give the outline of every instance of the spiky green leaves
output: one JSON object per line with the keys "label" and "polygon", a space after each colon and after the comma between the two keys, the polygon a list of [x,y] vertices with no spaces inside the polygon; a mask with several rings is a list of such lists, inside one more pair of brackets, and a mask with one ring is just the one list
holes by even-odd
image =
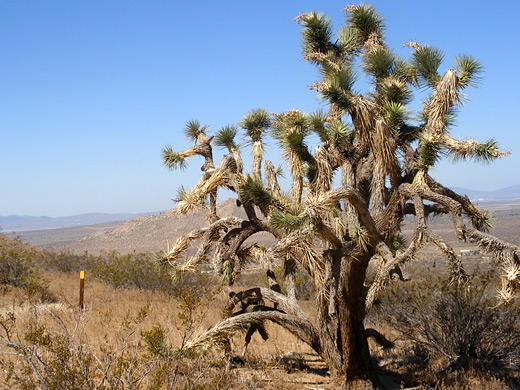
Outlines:
{"label": "spiky green leaves", "polygon": [[202,196],[195,198],[193,194],[185,189],[184,186],[179,187],[177,190],[176,196],[172,200],[177,203],[182,202],[186,202],[202,207],[206,207],[208,202],[207,203],[207,198],[206,196]]}
{"label": "spiky green leaves", "polygon": [[376,85],[376,90],[373,95],[380,108],[381,115],[388,128],[394,131],[408,118],[409,111],[405,106],[412,100],[412,94],[407,84],[411,79],[409,76],[410,70],[410,66],[403,60],[395,56],[386,47],[380,47],[366,54],[363,61],[363,67],[366,72],[371,75]]}
{"label": "spiky green leaves", "polygon": [[353,88],[355,80],[355,74],[351,67],[347,66],[339,68],[323,66],[325,88],[320,91],[323,97],[335,104],[341,109],[347,111],[352,107]]}
{"label": "spiky green leaves", "polygon": [[381,104],[383,101],[387,101],[392,102],[403,104],[408,104],[412,98],[412,94],[405,81],[392,77],[388,77],[378,82],[377,85],[376,101]]}
{"label": "spiky green leaves", "polygon": [[247,175],[246,179],[239,189],[239,193],[243,203],[250,202],[259,207],[262,212],[267,215],[273,200],[271,194],[266,190],[261,181],[253,176]]}
{"label": "spiky green leaves", "polygon": [[405,106],[411,101],[411,93],[405,81],[392,77],[387,77],[379,82],[377,85],[377,90],[375,96],[375,100],[379,105],[382,118],[389,129],[394,131],[402,125],[404,121],[408,119],[411,111]]}
{"label": "spiky green leaves", "polygon": [[170,144],[166,146],[166,147],[162,149],[162,155],[163,163],[167,168],[171,170],[176,169],[185,169],[187,165],[185,158],[178,153],[174,152]]}
{"label": "spiky green leaves", "polygon": [[435,88],[441,78],[438,72],[438,69],[444,58],[444,54],[441,50],[426,45],[426,46],[417,48],[413,53],[413,62],[419,78],[419,83]]}
{"label": "spiky green leaves", "polygon": [[268,113],[262,108],[260,109],[256,109],[249,111],[239,123],[240,127],[246,130],[247,135],[250,137],[253,142],[261,141],[262,136],[267,130],[270,126],[271,122]]}
{"label": "spiky green leaves", "polygon": [[178,202],[186,200],[189,196],[189,192],[183,187],[185,186],[182,186],[177,189],[176,197],[173,199],[172,200],[178,203]]}
{"label": "spiky green leaves", "polygon": [[327,126],[327,138],[328,142],[336,147],[336,148],[341,149],[345,148],[348,142],[350,142],[353,136],[353,132],[349,124],[343,122],[343,121],[338,120],[330,122]]}
{"label": "spiky green leaves", "polygon": [[287,233],[293,231],[302,229],[310,224],[310,219],[303,209],[302,207],[296,207],[283,212],[275,208],[272,213],[269,222],[269,227],[276,231],[281,231]]}
{"label": "spiky green leaves", "polygon": [[295,131],[294,131],[292,132],[288,132],[284,134],[280,137],[280,144],[282,148],[291,154],[297,156],[299,160],[304,162],[311,163],[313,159],[312,155],[309,151],[308,147],[304,141],[305,135],[307,134]]}
{"label": "spiky green leaves", "polygon": [[343,148],[352,140],[353,132],[349,124],[339,120],[334,120],[328,123],[325,122],[326,116],[323,111],[319,111],[308,116],[309,130],[316,132],[322,142],[328,142],[339,149]]}
{"label": "spiky green leaves", "polygon": [[405,247],[406,243],[406,242],[405,238],[401,235],[400,234],[396,234],[390,238],[387,244],[394,253],[398,250],[399,250]]}
{"label": "spiky green leaves", "polygon": [[318,54],[327,54],[332,47],[331,38],[332,40],[332,34],[331,21],[322,14],[313,13],[306,14],[304,18],[301,18],[303,27],[301,33],[303,38],[302,47],[303,56],[310,56],[309,59],[315,63],[319,63],[313,55]]}
{"label": "spiky green leaves", "polygon": [[377,49],[373,50],[366,54],[363,60],[363,68],[366,72],[370,74],[377,80],[385,78],[390,76],[393,71],[394,67],[394,56],[387,48],[383,47],[378,47]]}
{"label": "spiky green leaves", "polygon": [[399,102],[388,101],[384,101],[381,105],[383,119],[386,125],[391,131],[395,132],[403,123],[403,122],[409,118],[410,110],[405,106]]}
{"label": "spiky green leaves", "polygon": [[236,136],[238,131],[235,126],[227,125],[219,130],[215,136],[214,141],[214,145],[221,147],[225,147],[231,152],[237,149],[238,147],[234,140]]}
{"label": "spiky green leaves", "polygon": [[342,26],[338,33],[338,42],[339,48],[341,52],[345,58],[349,59],[359,53],[361,46],[361,40],[358,34],[358,30],[349,26]]}
{"label": "spiky green leaves", "polygon": [[354,240],[358,246],[364,250],[366,250],[369,244],[369,235],[367,229],[359,224],[360,223],[354,223],[349,226],[349,233]]}
{"label": "spiky green leaves", "polygon": [[492,219],[492,215],[490,211],[488,210],[484,210],[478,215],[476,215],[472,216],[472,223],[474,227],[480,231],[487,232],[493,227]]}
{"label": "spiky green leaves", "polygon": [[272,135],[278,140],[279,136],[288,131],[293,132],[297,132],[303,134],[307,134],[309,130],[308,131],[308,126],[309,122],[308,117],[305,113],[298,110],[290,110],[284,113],[275,114],[275,119],[272,124]]}
{"label": "spiky green leaves", "polygon": [[458,78],[458,83],[459,87],[464,88],[471,86],[475,87],[479,85],[481,80],[481,76],[480,75],[484,69],[481,63],[477,60],[470,56],[464,55],[460,55],[455,58],[454,67],[457,72]]}
{"label": "spiky green leaves", "polygon": [[484,163],[489,163],[495,159],[500,156],[501,153],[499,149],[498,143],[495,138],[491,138],[491,139],[484,143],[480,144],[476,147],[475,152],[473,158],[477,161]]}
{"label": "spiky green leaves", "polygon": [[363,3],[358,6],[350,6],[345,9],[348,11],[347,18],[347,22],[358,31],[359,36],[362,41],[363,42],[367,41],[371,36],[375,36],[380,39],[383,37],[384,23],[384,19],[375,9],[372,5],[368,5]]}
{"label": "spiky green leaves", "polygon": [[407,83],[412,80],[409,76],[411,66],[388,50],[386,47],[381,46],[365,54],[362,64],[364,71],[371,75],[373,80],[376,85],[376,90],[372,95],[379,106],[380,115],[388,128],[394,131],[408,118],[409,111],[405,106],[412,100],[412,95]]}
{"label": "spiky green leaves", "polygon": [[196,140],[197,142],[198,137],[201,133],[204,134],[204,133],[207,128],[207,126],[201,126],[200,122],[195,119],[191,119],[186,125],[184,129],[185,136],[189,139],[188,140],[195,142]]}
{"label": "spiky green leaves", "polygon": [[296,157],[301,161],[308,162],[308,163],[312,162],[312,156],[304,140],[310,131],[308,116],[301,112],[296,110],[291,110],[284,113],[275,115],[275,119],[272,124],[272,129],[271,133],[273,137],[279,144],[283,151],[285,157],[290,159]]}
{"label": "spiky green leaves", "polygon": [[442,139],[439,137],[425,137],[423,133],[419,137],[419,143],[418,147],[416,151],[416,158],[415,165],[417,169],[425,171],[434,166],[434,165],[439,158],[441,154],[441,148],[443,145]]}
{"label": "spiky green leaves", "polygon": [[274,172],[276,177],[279,178],[279,177],[284,178],[285,176],[282,165],[281,164],[277,166]]}
{"label": "spiky green leaves", "polygon": [[327,132],[325,125],[326,115],[322,109],[316,112],[309,115],[308,120],[308,125],[310,130],[318,134],[319,138],[323,142],[327,141],[328,137]]}
{"label": "spiky green leaves", "polygon": [[401,58],[396,56],[394,59],[394,63],[392,75],[395,78],[401,81],[414,84],[417,80],[417,76],[416,71],[414,65]]}
{"label": "spiky green leaves", "polygon": [[450,155],[454,161],[472,159],[477,162],[488,164],[494,160],[509,154],[506,152],[501,152],[498,143],[495,138],[492,138],[484,143],[478,143],[475,139],[470,139],[454,143],[456,144],[450,146]]}

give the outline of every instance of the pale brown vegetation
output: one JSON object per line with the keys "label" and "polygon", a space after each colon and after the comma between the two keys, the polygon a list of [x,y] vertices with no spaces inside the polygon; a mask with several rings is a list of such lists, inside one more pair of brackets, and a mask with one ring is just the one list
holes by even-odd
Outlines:
{"label": "pale brown vegetation", "polygon": [[[53,303],[30,300],[22,287],[7,287],[0,297],[1,325],[9,324],[11,314],[15,321],[11,330],[15,343],[35,353],[44,353],[44,378],[47,388],[96,388],[95,384],[105,375],[108,388],[134,389],[167,388],[165,378],[172,379],[177,371],[174,389],[198,388],[245,389],[273,389],[330,388],[328,370],[323,360],[308,346],[287,330],[273,324],[265,323],[269,338],[265,343],[258,334],[254,334],[246,355],[239,359],[236,353],[242,349],[245,329],[230,339],[231,345],[219,344],[209,349],[187,348],[201,330],[211,327],[220,316],[227,304],[227,292],[214,289],[220,284],[206,274],[190,277],[177,287],[164,290],[116,286],[111,282],[120,278],[106,278],[104,283],[87,271],[85,311],[80,312],[77,306],[79,281],[77,272],[56,270],[39,272],[48,282],[48,288],[57,301]],[[496,389],[514,388],[516,377],[501,370],[491,370],[474,364],[457,368],[450,368],[436,357],[418,363],[413,340],[405,337],[384,318],[378,308],[370,318],[369,326],[377,329],[397,346],[391,347],[370,342],[373,358],[379,367],[380,379],[390,388],[397,388],[401,382],[406,386],[434,385],[441,389],[470,388],[474,386]],[[16,350],[0,342],[1,377],[5,380],[0,386],[5,389],[38,388],[38,381],[23,359],[15,356]],[[399,310],[406,310],[406,306],[400,304],[413,300],[414,289],[402,289],[402,284],[393,281],[392,288],[398,298],[391,302]],[[250,287],[259,282],[267,286],[269,282],[259,273],[245,273],[237,282],[236,290]],[[71,362],[82,357],[84,364],[89,356],[96,356],[84,381]],[[415,271],[411,276],[415,282],[424,281],[420,291],[424,294],[433,286],[424,278],[431,275],[431,270]],[[311,318],[316,312],[311,300],[299,300],[299,306]],[[93,269],[99,261],[96,257],[72,258],[85,265],[94,260]],[[49,269],[45,259],[39,259],[39,266]],[[117,260],[116,255],[112,254],[102,261]],[[183,358],[178,358],[179,347],[184,348]],[[135,261],[146,261],[146,256],[136,256]],[[298,276],[296,284],[309,283]],[[32,248],[24,245],[21,256]],[[125,278],[139,277],[134,274],[126,274]],[[47,262],[54,257],[48,251]],[[117,267],[109,268],[113,272],[119,272]],[[42,333],[34,333],[37,325]],[[377,307],[387,308],[388,302]],[[5,336],[4,330],[0,330],[0,337]],[[10,367],[9,361],[18,363]],[[284,271],[277,269],[276,274]],[[409,276],[409,270],[403,270]]]}

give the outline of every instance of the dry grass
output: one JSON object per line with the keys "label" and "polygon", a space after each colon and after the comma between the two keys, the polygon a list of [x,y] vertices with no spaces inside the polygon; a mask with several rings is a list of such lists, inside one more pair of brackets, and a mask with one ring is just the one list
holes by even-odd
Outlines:
{"label": "dry grass", "polygon": [[[173,296],[161,291],[149,291],[130,288],[115,288],[95,279],[87,272],[85,287],[85,307],[84,315],[88,320],[85,325],[83,341],[98,354],[106,344],[108,336],[113,347],[120,341],[121,327],[125,320],[137,318],[141,309],[149,307],[148,313],[139,326],[138,337],[144,332],[160,327],[166,330],[167,344],[178,348],[182,343],[186,328],[185,313],[178,307],[182,302]],[[226,374],[226,382],[219,382],[220,388],[243,389],[306,389],[310,388],[329,389],[326,365],[309,347],[287,331],[273,324],[266,324],[270,338],[264,342],[259,334],[254,334],[242,364],[238,360]],[[439,361],[431,360],[426,368],[418,362],[408,341],[401,338],[396,330],[380,321],[367,325],[375,328],[396,344],[396,348],[384,349],[370,339],[371,353],[379,368],[381,378],[388,388],[414,387],[425,383],[442,390],[479,388],[500,389],[515,388],[489,373],[470,367],[460,371],[446,370]],[[50,291],[58,298],[56,303],[38,304],[42,324],[47,324],[49,331],[60,331],[53,319],[57,316],[71,329],[78,317],[79,276],[77,272],[53,272],[43,272],[41,276],[47,279]],[[226,355],[225,351],[217,349],[205,352],[203,357],[187,357],[180,370],[181,375],[203,374],[204,388],[216,388],[215,381],[226,369],[227,357],[239,355],[244,343],[243,334],[237,334],[231,340],[232,355]],[[33,307],[26,299],[25,292],[21,289],[10,287],[0,297],[0,315],[13,311],[17,317],[17,325],[21,329],[33,320]],[[198,306],[193,324],[199,330],[204,330],[220,321],[227,294],[221,291],[209,304],[205,303]],[[303,309],[312,319],[314,306],[312,301],[299,301]],[[252,275],[241,282],[258,284],[258,277]],[[178,388],[198,388],[180,381]],[[3,345],[0,355],[5,357],[8,351]],[[141,339],[141,349],[145,352],[145,344]],[[5,376],[5,367],[0,375]],[[199,325],[198,318],[202,318]]]}
{"label": "dry grass", "polygon": [[[186,325],[181,318],[183,313],[179,308],[179,301],[167,293],[146,291],[134,289],[117,289],[90,277],[87,273],[85,287],[85,308],[83,315],[86,319],[83,339],[94,352],[98,353],[106,346],[107,334],[120,335],[121,325],[126,319],[135,319],[142,308],[149,307],[149,311],[139,328],[140,332],[160,326],[168,331],[167,343],[174,347],[181,345]],[[327,384],[326,367],[312,350],[287,331],[274,325],[268,325],[269,340],[264,342],[259,335],[255,334],[245,356],[245,365],[238,364],[231,372],[234,385],[221,388],[300,389],[307,386]],[[31,305],[26,301],[22,289],[9,288],[0,298],[0,314],[14,313],[21,332],[23,328],[34,320],[34,308],[38,308],[40,324],[47,326],[48,331],[60,332],[54,319],[58,317],[71,329],[78,317],[79,275],[75,272],[48,272],[43,275],[49,282],[49,288],[58,298],[58,303]],[[195,326],[202,331],[220,320],[226,294],[222,293],[216,296],[209,306],[203,305],[198,308],[197,315],[203,317],[200,323],[196,319]],[[236,334],[231,341],[232,351],[241,351],[243,346],[243,334]],[[0,353],[5,356],[10,352],[5,346],[0,346]],[[215,357],[225,358],[224,353],[217,351]],[[207,376],[216,374],[208,371]],[[193,367],[194,372],[201,367]],[[194,360],[193,365],[199,364]]]}

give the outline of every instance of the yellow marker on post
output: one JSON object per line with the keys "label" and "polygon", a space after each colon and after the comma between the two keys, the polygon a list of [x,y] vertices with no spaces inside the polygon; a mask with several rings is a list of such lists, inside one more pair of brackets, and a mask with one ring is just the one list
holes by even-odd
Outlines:
{"label": "yellow marker on post", "polygon": [[85,271],[80,271],[80,288],[79,305],[81,310],[85,309],[84,308],[84,285],[85,275]]}

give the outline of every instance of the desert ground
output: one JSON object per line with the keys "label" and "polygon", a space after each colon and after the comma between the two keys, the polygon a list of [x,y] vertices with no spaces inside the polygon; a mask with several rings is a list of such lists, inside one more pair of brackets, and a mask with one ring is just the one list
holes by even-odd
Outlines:
{"label": "desert ground", "polygon": [[[7,328],[14,341],[25,348],[25,353],[42,354],[58,379],[61,374],[69,379],[78,374],[68,358],[88,361],[87,354],[92,360],[90,367],[93,382],[103,371],[111,388],[168,388],[165,383],[169,380],[173,388],[208,389],[332,389],[325,364],[310,348],[288,332],[272,324],[266,325],[269,338],[266,342],[256,332],[244,355],[244,332],[238,332],[232,339],[228,348],[215,347],[207,351],[180,356],[175,352],[201,331],[215,324],[220,318],[229,290],[207,275],[186,281],[176,290],[163,289],[159,284],[136,284],[132,279],[149,277],[129,274],[120,275],[117,266],[110,268],[106,259],[107,252],[118,251],[110,259],[118,262],[120,271],[133,261],[132,253],[160,251],[181,234],[205,224],[203,213],[180,217],[171,211],[157,215],[141,217],[124,222],[87,227],[23,233],[17,241],[2,235],[0,243],[4,260],[15,256],[31,258],[31,267],[37,268],[38,287],[30,291],[22,285],[4,284],[0,300],[1,335],[4,341],[0,346],[1,388],[38,388],[36,382],[24,381],[23,372],[35,380],[26,361],[4,342]],[[367,318],[367,326],[374,327],[393,343],[393,348],[384,348],[371,340],[371,353],[382,382],[387,389],[412,388],[436,388],[440,389],[475,388],[506,389],[519,387],[518,376],[503,367],[494,371],[468,366],[454,374],[450,374],[439,358],[425,368],[415,361],[413,345],[388,322],[383,320],[384,312],[377,313]],[[449,218],[439,217],[429,223],[433,230],[445,238],[454,248],[470,271],[492,269],[492,262],[471,245],[455,241]],[[494,216],[493,235],[520,245],[520,205],[489,204]],[[440,255],[428,247],[421,253],[419,264],[403,267],[403,274],[413,282],[446,276],[446,267]],[[253,264],[231,289],[238,290],[265,283]],[[78,271],[87,267],[83,311],[78,308],[79,281]],[[312,291],[305,291],[299,302],[309,315],[313,315]],[[65,344],[76,346],[83,345],[82,355],[75,352],[66,358],[58,353]],[[237,209],[231,200],[219,205],[219,212],[236,215]],[[407,289],[407,284],[397,282],[390,287],[400,294]],[[9,362],[21,362],[26,371],[17,371]],[[402,232],[405,238],[411,234],[411,224],[405,224]],[[154,349],[157,335],[161,335],[161,351]],[[270,242],[268,236],[261,238],[267,246]],[[57,365],[70,370],[58,370]],[[42,333],[36,339],[38,328]]]}

